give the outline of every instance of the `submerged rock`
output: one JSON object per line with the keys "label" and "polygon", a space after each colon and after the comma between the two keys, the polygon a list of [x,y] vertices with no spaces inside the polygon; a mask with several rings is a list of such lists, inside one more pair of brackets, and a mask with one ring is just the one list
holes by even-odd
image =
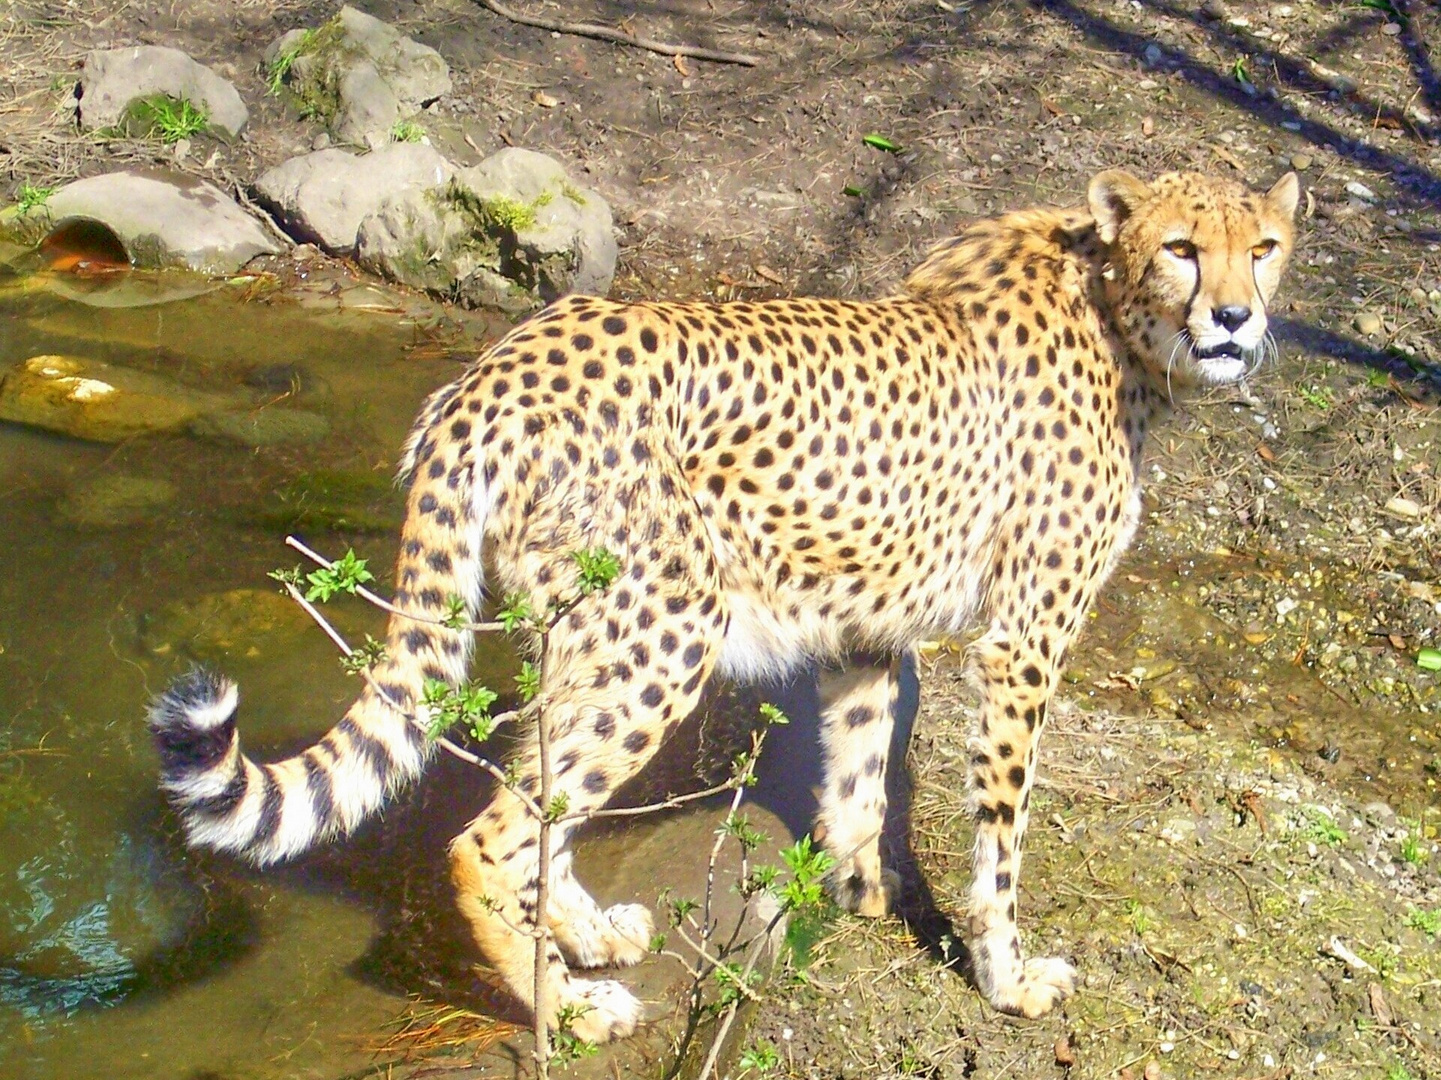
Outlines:
{"label": "submerged rock", "polygon": [[609,205],[596,192],[574,185],[558,162],[534,151],[512,148],[497,153],[476,166],[458,170],[446,186],[426,191],[409,190],[387,201],[360,225],[358,256],[363,265],[394,280],[451,297],[472,306],[494,306],[510,312],[523,312],[571,292],[606,294],[613,278],[617,251]]}
{"label": "submerged rock", "polygon": [[359,145],[379,146],[391,142],[398,125],[417,115],[423,107],[451,91],[449,68],[438,52],[411,39],[380,20],[345,5],[335,17],[318,28],[291,31],[271,44],[263,59],[273,82],[285,88],[304,112],[321,120],[336,139]]}
{"label": "submerged rock", "polygon": [[89,52],[85,58],[80,77],[79,114],[81,130],[90,131],[124,127],[133,104],[158,95],[189,103],[205,112],[209,129],[230,138],[237,136],[248,121],[248,111],[232,83],[177,49],[157,46],[142,46]]}
{"label": "submerged rock", "polygon": [[284,249],[275,236],[220,189],[188,175],[135,168],[77,180],[55,191],[44,204],[5,221],[6,229],[20,238],[35,241],[68,218],[86,218],[105,224],[123,244],[134,266],[155,269],[181,266],[210,275],[230,275],[259,254],[277,254]]}
{"label": "submerged rock", "polygon": [[231,405],[224,398],[194,390],[158,375],[93,360],[57,355],[41,355],[19,362],[0,378],[0,419],[17,422],[92,441],[117,442],[132,437],[184,430],[196,417]]}
{"label": "submerged rock", "polygon": [[149,621],[145,634],[147,650],[156,655],[183,654],[196,661],[220,663],[237,657],[275,659],[302,645],[304,636],[316,630],[308,616],[291,599],[274,590],[241,588],[171,603]]}
{"label": "submerged rock", "polygon": [[273,407],[262,409],[212,413],[198,417],[190,425],[191,432],[199,436],[257,448],[284,445],[301,445],[319,442],[329,434],[330,424],[323,415],[299,409]]}
{"label": "submerged rock", "polygon": [[103,475],[83,480],[70,489],[57,505],[58,515],[68,523],[91,528],[114,528],[142,524],[152,519],[156,513],[175,500],[177,493],[175,485],[163,479],[121,475]]}
{"label": "submerged rock", "polygon": [[333,147],[288,160],[260,176],[255,185],[257,197],[291,237],[300,242],[314,242],[331,254],[347,254],[355,250],[360,222],[388,198],[410,189],[422,190],[443,186],[455,169],[432,147],[417,143],[395,143],[362,157]]}

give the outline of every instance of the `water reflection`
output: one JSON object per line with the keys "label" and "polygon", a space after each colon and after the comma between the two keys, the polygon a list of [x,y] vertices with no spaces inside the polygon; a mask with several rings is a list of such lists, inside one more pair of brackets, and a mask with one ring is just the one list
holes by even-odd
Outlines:
{"label": "water reflection", "polygon": [[[322,438],[257,439],[253,424],[97,444],[11,423],[0,423],[0,992],[0,1065],[16,1076],[186,1077],[207,1070],[247,1077],[332,1076],[366,1065],[365,1037],[396,1015],[414,978],[383,987],[356,968],[376,934],[364,866],[342,852],[300,869],[262,876],[185,851],[160,803],[142,717],[148,696],[194,657],[216,662],[241,679],[247,736],[261,752],[324,731],[355,691],[321,635],[271,607],[265,572],[292,561],[280,539],[298,525],[323,549],[358,548],[380,568],[391,562],[400,497],[389,480],[396,451],[424,393],[454,374],[492,326],[450,323],[433,308],[335,274],[280,291],[261,279],[220,284],[183,275],[107,275],[105,279],[36,274],[0,278],[0,373],[35,355],[67,355],[169,380],[187,392],[239,402],[241,417],[282,410],[323,418]],[[354,633],[379,629],[375,613],[350,609],[338,617]]]}

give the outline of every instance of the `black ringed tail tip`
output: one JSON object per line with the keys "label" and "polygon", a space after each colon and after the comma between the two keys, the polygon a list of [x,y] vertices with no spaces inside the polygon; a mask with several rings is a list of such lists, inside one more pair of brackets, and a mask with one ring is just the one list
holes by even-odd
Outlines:
{"label": "black ringed tail tip", "polygon": [[152,701],[149,712],[148,725],[160,755],[165,780],[178,779],[214,768],[223,761],[235,737],[235,718],[238,701],[235,684],[206,669],[197,667],[188,672]]}

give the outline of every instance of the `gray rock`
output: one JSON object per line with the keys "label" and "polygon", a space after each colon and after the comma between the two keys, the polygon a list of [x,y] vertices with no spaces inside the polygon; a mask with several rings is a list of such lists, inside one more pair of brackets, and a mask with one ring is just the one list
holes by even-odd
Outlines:
{"label": "gray rock", "polygon": [[31,211],[29,218],[45,218],[56,223],[71,217],[91,218],[105,224],[120,238],[135,265],[146,268],[182,266],[207,274],[231,274],[257,255],[279,253],[283,247],[265,227],[215,186],[182,174],[150,170],[126,170],[78,180],[56,191],[43,206]]}
{"label": "gray rock", "polygon": [[446,295],[473,306],[494,306],[510,312],[524,311],[571,292],[606,294],[613,278],[617,251],[609,205],[594,191],[573,185],[560,165],[546,155],[515,148],[503,150],[473,167],[459,170],[445,187],[428,191],[409,190],[389,200],[360,224],[358,252],[362,264],[399,282]]}
{"label": "gray rock", "polygon": [[360,145],[380,146],[390,141],[396,123],[414,117],[427,104],[449,93],[452,85],[447,64],[437,51],[404,36],[387,24],[346,5],[332,20],[313,30],[292,31],[270,44],[263,59],[269,71],[281,70],[285,84],[309,112],[320,117],[337,140]]}
{"label": "gray rock", "polygon": [[405,190],[443,187],[453,174],[454,168],[433,148],[417,143],[394,143],[362,157],[333,147],[292,159],[264,173],[255,183],[257,199],[273,213],[283,229],[299,242],[314,242],[332,254],[349,254],[356,246],[358,229],[365,216],[377,210],[386,198]]}
{"label": "gray rock", "polygon": [[86,56],[81,73],[79,118],[82,129],[88,131],[122,126],[131,103],[161,93],[205,109],[211,130],[232,138],[239,134],[248,120],[248,112],[233,84],[179,50],[157,46],[142,46],[91,52]]}

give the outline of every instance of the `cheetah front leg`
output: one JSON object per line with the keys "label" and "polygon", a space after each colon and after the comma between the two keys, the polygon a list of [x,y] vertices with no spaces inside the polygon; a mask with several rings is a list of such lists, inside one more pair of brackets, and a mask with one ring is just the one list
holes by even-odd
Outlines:
{"label": "cheetah front leg", "polygon": [[1017,922],[1017,887],[1040,736],[1069,634],[1054,625],[1041,628],[1009,625],[998,619],[970,650],[983,697],[972,746],[970,783],[977,821],[970,906],[971,947],[975,980],[982,993],[1002,1012],[1029,1017],[1043,1016],[1074,990],[1075,969],[1062,958],[1023,958]]}
{"label": "cheetah front leg", "polygon": [[821,727],[825,780],[818,821],[822,843],[838,863],[827,879],[838,906],[863,916],[878,917],[888,913],[898,896],[899,876],[881,867],[879,843],[887,807],[886,776],[903,654],[892,657],[853,657],[845,671],[820,673],[819,688],[823,703]]}

